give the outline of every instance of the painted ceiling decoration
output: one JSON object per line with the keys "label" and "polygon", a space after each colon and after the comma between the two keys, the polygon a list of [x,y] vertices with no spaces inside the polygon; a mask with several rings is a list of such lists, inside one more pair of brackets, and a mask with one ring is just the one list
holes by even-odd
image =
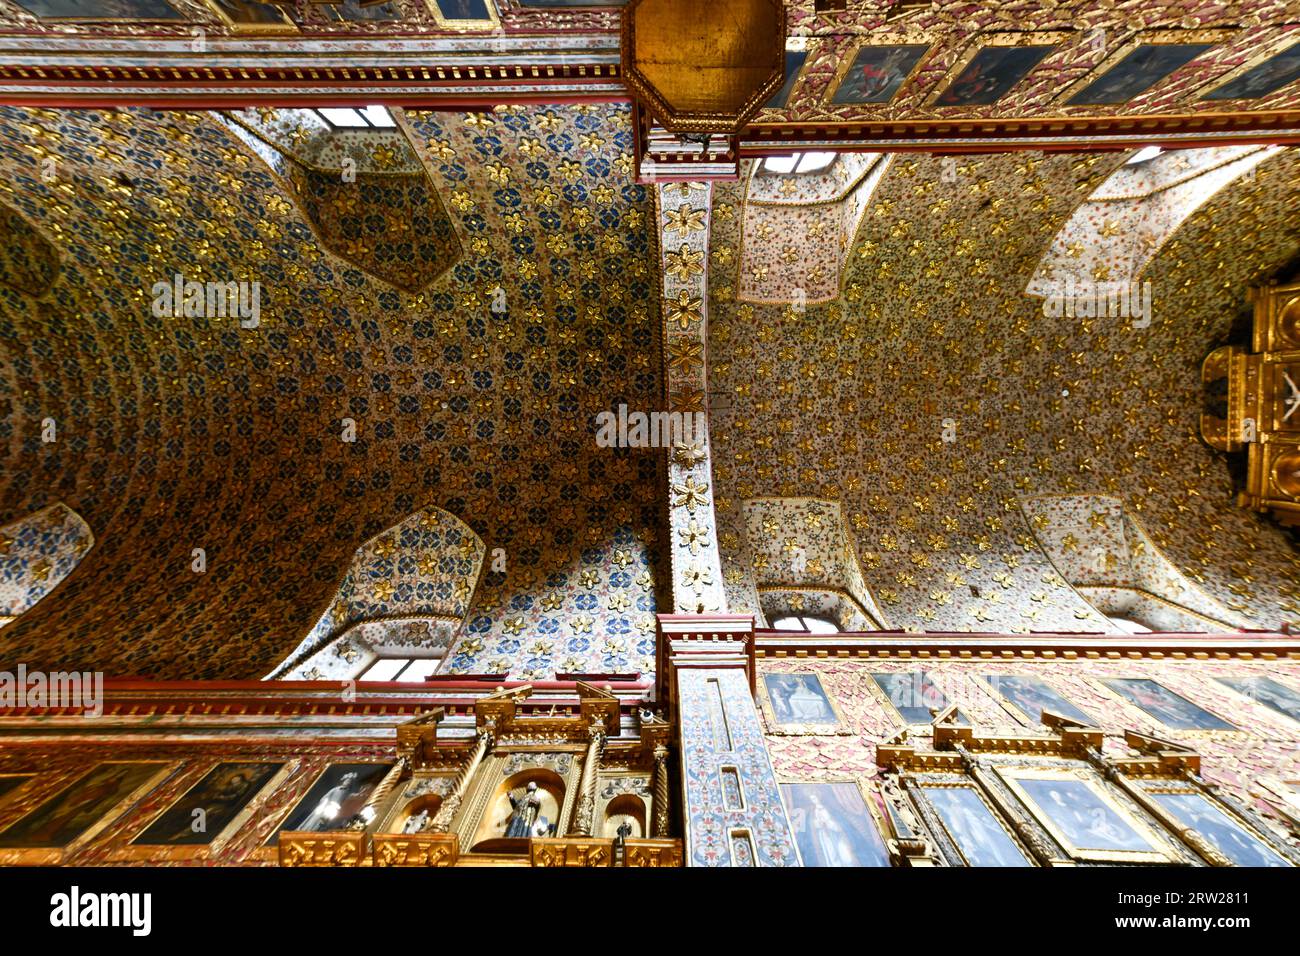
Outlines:
{"label": "painted ceiling decoration", "polygon": [[1055,568],[1083,597],[1109,615],[1113,613],[1148,625],[1153,630],[1180,631],[1214,631],[1252,626],[1250,621],[1201,590],[1162,553],[1149,536],[1138,517],[1129,511],[1121,499],[1103,495],[1023,498],[1020,502],[1036,539]]}
{"label": "painted ceiling decoration", "polygon": [[59,501],[30,515],[0,527],[0,627],[11,622],[53,591],[72,571],[94,545],[94,536],[85,521],[73,510]]}
{"label": "painted ceiling decoration", "polygon": [[[736,140],[735,148],[768,151],[793,141],[905,147],[1007,149],[1030,142],[1077,148],[1183,139],[1183,145],[1294,140],[1300,133],[1300,32],[1282,7],[1270,0],[1201,5],[1190,11],[1180,0],[1098,8],[1084,0],[1023,4],[940,1],[918,5],[854,4],[851,10],[817,11],[812,3],[784,4],[784,59],[775,51],[772,83]],[[666,113],[663,97],[620,52],[622,24],[634,20],[644,4],[597,4],[550,0],[399,0],[362,7],[357,1],[288,5],[217,0],[28,0],[0,3],[0,32],[11,38],[0,58],[0,89],[22,97],[82,98],[86,105],[103,105],[109,84],[129,83],[152,104],[217,107],[282,102],[290,91],[330,106],[380,101],[448,108],[487,107],[519,98],[629,95]],[[740,49],[745,36],[725,33],[736,19],[718,16],[709,50]],[[670,0],[645,0],[670,12],[668,24],[684,36],[692,20]],[[736,0],[749,14],[772,5],[769,0]],[[92,45],[106,35],[122,41],[112,52]]]}
{"label": "painted ceiling decoration", "polygon": [[737,299],[744,302],[786,304],[802,308],[811,303],[827,302],[839,296],[842,272],[865,209],[890,160],[875,153],[842,154],[822,172],[782,174],[769,171],[770,159],[752,164],[743,210],[742,243],[737,282]]}
{"label": "painted ceiling decoration", "polygon": [[[1257,165],[1272,156],[1280,146],[1229,146],[1164,152],[1140,163],[1131,161],[1117,168],[1074,212],[1053,241],[1026,289],[1028,295],[1069,299],[1072,312],[1075,298],[1095,299],[1091,292],[1099,283],[1139,282],[1149,262],[1178,227],[1216,192],[1238,177],[1248,176]],[[1144,321],[1150,316],[1136,315],[1134,321]]]}
{"label": "painted ceiling decoration", "polygon": [[[743,589],[747,577],[759,596],[759,607],[744,604],[744,593],[741,589],[731,603],[732,611],[752,610],[771,621],[775,619],[771,608],[788,608],[792,611],[811,612],[816,605],[825,610],[834,607],[833,618],[854,625],[844,630],[874,630],[890,628],[889,622],[864,582],[862,570],[838,502],[810,498],[750,499],[742,504],[743,521],[723,534],[730,545],[739,547],[749,554],[748,568],[736,562],[729,563],[728,580]],[[839,601],[832,606],[823,595],[839,597]]]}
{"label": "painted ceiling decoration", "polygon": [[[1022,293],[1043,255],[1070,216],[1128,157],[1028,154],[1000,157],[895,157],[868,202],[838,300],[793,313],[788,307],[740,302],[733,254],[741,239],[734,214],[744,202],[743,185],[714,184],[710,267],[709,386],[727,399],[711,413],[715,494],[727,580],[744,574],[746,557],[735,529],[746,500],[810,496],[840,501],[868,589],[894,627],[964,631],[1109,630],[1108,620],[1057,572],[1020,510],[1020,497],[1048,495],[1102,495],[1120,499],[1171,567],[1237,621],[1272,628],[1300,613],[1299,558],[1278,526],[1237,506],[1232,474],[1197,437],[1201,397],[1197,368],[1206,353],[1228,335],[1252,284],[1283,276],[1295,256],[1297,231],[1287,205],[1296,199],[1296,154],[1286,148],[1260,160],[1250,176],[1235,178],[1188,215],[1158,250],[1142,275],[1152,286],[1152,322],[1143,329],[1125,318],[1045,316],[1041,300]],[[1118,248],[1102,265],[1117,267]]]}
{"label": "painted ceiling decoration", "polygon": [[68,34],[92,29],[131,35],[144,23],[162,30],[200,25],[216,34],[253,37],[412,34],[471,34],[508,28],[534,30],[558,27],[570,29],[595,30],[617,28],[619,0],[583,0],[582,4],[565,0],[392,0],[364,3],[360,0],[296,3],[246,2],[239,0],[6,0],[0,23]]}
{"label": "painted ceiling decoration", "polygon": [[[407,628],[402,640],[385,639],[386,643],[427,649],[446,648],[470,609],[471,599],[482,572],[486,550],[484,543],[465,522],[438,507],[421,509],[359,547],[332,600],[300,645],[268,674],[268,678],[322,679],[334,669],[351,676],[346,668],[358,645],[372,646],[379,637],[372,632],[387,619],[423,618],[429,622],[430,628]],[[371,625],[367,632],[355,633],[362,625]]]}
{"label": "painted ceiling decoration", "polygon": [[228,113],[230,129],[264,159],[292,196],[324,246],[371,275],[405,292],[419,293],[459,260],[463,251],[441,197],[402,129],[337,130],[316,110],[278,110],[264,108]]}
{"label": "painted ceiling decoration", "polygon": [[51,287],[59,268],[59,257],[54,245],[18,212],[8,206],[0,205],[0,286],[6,292],[14,292],[33,297],[40,297]]}
{"label": "painted ceiling decoration", "polygon": [[[486,575],[448,669],[544,677],[559,672],[653,672],[659,465],[653,455],[595,446],[595,414],[620,404],[653,409],[662,394],[657,251],[649,191],[631,182],[629,110],[622,105],[508,108],[485,114],[406,114],[411,142],[446,200],[464,256],[422,293],[408,295],[377,281],[322,247],[290,196],[224,123],[210,115],[139,110],[41,112],[9,107],[0,112],[0,196],[41,228],[72,237],[56,285],[40,303],[16,296],[0,315],[7,466],[0,477],[0,521],[12,521],[61,499],[95,528],[98,542],[50,606],[39,604],[6,630],[6,660],[179,677],[259,677],[285,658],[313,627],[360,544],[422,507],[439,507],[463,519],[490,549],[504,549],[507,570]],[[232,317],[155,317],[148,305],[150,287],[178,272],[196,280],[262,282],[261,326],[243,329]],[[32,158],[54,156],[61,178],[42,183]],[[506,313],[493,313],[491,292],[507,283]],[[58,443],[39,441],[45,418],[58,421]],[[195,548],[205,552],[205,571],[194,571]]]}

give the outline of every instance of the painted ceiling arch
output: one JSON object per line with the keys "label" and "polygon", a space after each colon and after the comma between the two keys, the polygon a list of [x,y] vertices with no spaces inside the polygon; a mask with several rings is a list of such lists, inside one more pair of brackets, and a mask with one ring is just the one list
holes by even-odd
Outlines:
{"label": "painted ceiling arch", "polygon": [[[1300,194],[1300,156],[1284,149],[1215,195],[1182,223],[1145,270],[1153,286],[1153,322],[1135,330],[1126,318],[1053,319],[1022,291],[1061,225],[1125,157],[1038,154],[958,159],[949,183],[942,158],[897,158],[871,196],[845,279],[843,301],[811,306],[803,317],[778,307],[736,301],[737,275],[723,255],[711,262],[710,388],[731,397],[711,417],[719,527],[727,582],[743,595],[744,554],[736,551],[742,501],[758,497],[812,496],[842,500],[868,587],[894,625],[915,629],[993,631],[1106,630],[1106,620],[1057,574],[1023,520],[1017,498],[1030,494],[1120,495],[1174,567],[1222,605],[1259,627],[1275,627],[1300,615],[1300,562],[1288,537],[1274,525],[1237,507],[1231,478],[1223,462],[1197,439],[1200,360],[1228,335],[1250,285],[1286,269],[1300,246],[1292,210]],[[739,240],[733,217],[715,214],[742,201],[736,186],[715,187],[713,246],[734,251]]]}
{"label": "painted ceiling arch", "polygon": [[10,623],[51,593],[72,571],[94,545],[94,534],[80,515],[62,503],[58,502],[0,528],[0,626]]}
{"label": "painted ceiling arch", "polygon": [[[267,677],[317,680],[348,673],[349,656],[334,644],[374,646],[382,642],[445,650],[467,614],[484,565],[486,549],[482,540],[465,522],[438,507],[423,508],[359,546],[332,599],[306,637]],[[384,636],[376,634],[390,618],[400,621],[392,630],[404,633]],[[427,628],[412,628],[406,622],[417,618],[429,623]]]}
{"label": "painted ceiling arch", "polygon": [[[0,167],[37,227],[56,222],[68,238],[65,266],[43,304],[9,300],[0,312],[0,379],[5,466],[0,472],[0,522],[64,500],[97,529],[99,544],[57,594],[6,629],[5,662],[174,678],[258,677],[307,634],[359,545],[426,502],[463,516],[489,547],[505,549],[508,571],[487,578],[472,614],[473,642],[458,652],[454,667],[479,670],[526,632],[546,635],[517,666],[520,673],[546,675],[558,668],[652,669],[657,505],[655,457],[595,448],[586,425],[619,401],[650,406],[662,392],[652,213],[645,188],[632,184],[627,106],[516,107],[489,115],[425,114],[409,117],[413,145],[445,191],[465,258],[422,294],[403,295],[325,251],[274,179],[218,121],[193,112],[0,110]],[[153,316],[149,289],[179,270],[199,281],[262,281],[262,324],[253,330],[225,318]],[[494,317],[487,293],[509,277],[508,314]],[[62,179],[44,184],[31,158],[55,155]],[[59,442],[41,444],[39,425],[48,416],[59,422]],[[588,607],[595,586],[620,596]],[[195,548],[204,550],[204,571],[195,571]]]}
{"label": "painted ceiling arch", "polygon": [[275,174],[283,191],[296,202],[322,244],[334,254],[401,291],[420,293],[461,258],[462,248],[438,190],[400,126],[387,129],[335,130],[315,110],[263,108],[216,114]]}

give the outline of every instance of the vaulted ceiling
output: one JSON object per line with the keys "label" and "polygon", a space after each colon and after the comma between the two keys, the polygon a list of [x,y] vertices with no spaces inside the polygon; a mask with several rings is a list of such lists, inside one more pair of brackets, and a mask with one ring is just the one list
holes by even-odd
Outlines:
{"label": "vaulted ceiling", "polygon": [[[694,190],[678,232],[708,236],[707,303],[676,309],[683,328],[707,311],[707,341],[664,351],[659,186],[635,184],[630,106],[588,104],[392,112],[415,161],[394,172],[377,159],[347,190],[318,152],[294,176],[240,129],[295,122],[273,106],[232,118],[202,111],[0,109],[0,441],[0,527],[36,528],[34,514],[76,514],[78,550],[0,632],[0,662],[173,678],[260,678],[293,652],[302,677],[321,672],[308,660],[338,628],[431,613],[461,622],[442,663],[444,671],[525,677],[654,671],[654,611],[670,608],[662,452],[597,448],[595,414],[619,406],[662,408],[665,374],[706,363],[717,540],[730,611],[759,613],[756,588],[799,584],[754,565],[787,549],[782,523],[807,525],[793,540],[829,539],[845,592],[893,627],[965,630],[1103,630],[1111,625],[1078,590],[1064,556],[1112,525],[1130,529],[1114,560],[1137,563],[1148,540],[1169,586],[1194,590],[1193,605],[1222,623],[1273,627],[1300,614],[1296,549],[1269,520],[1237,507],[1229,464],[1197,440],[1201,359],[1240,325],[1248,285],[1292,274],[1299,245],[1300,160],[1291,148],[1270,153],[1173,228],[1139,276],[1152,284],[1152,324],[1048,314],[1030,288],[1051,248],[1105,280],[1111,246],[1063,229],[1127,155],[1024,152],[998,156],[844,155],[825,209],[776,180],[742,180]],[[152,289],[174,279],[260,282],[261,321],[154,313]],[[457,604],[411,603],[433,573],[388,551],[435,508],[479,537],[438,535],[423,563],[458,562]],[[42,538],[33,529],[20,544],[39,563]],[[688,546],[714,543],[688,528]]]}
{"label": "vaulted ceiling", "polygon": [[[630,181],[627,107],[512,108],[489,114],[410,113],[400,119],[453,220],[463,251],[458,263],[420,294],[402,293],[324,249],[283,181],[211,114],[0,110],[0,198],[60,251],[59,273],[40,297],[0,287],[0,432],[5,442],[0,526],[59,500],[85,518],[97,542],[66,582],[3,632],[5,661],[163,677],[258,677],[298,645],[333,597],[359,544],[425,506],[438,506],[469,524],[507,563],[483,582],[454,666],[462,670],[546,673],[643,669],[652,656],[658,464],[654,456],[595,450],[587,428],[597,411],[625,402],[646,407],[660,399],[659,314],[650,192]],[[236,318],[154,317],[151,289],[178,274],[199,281],[260,280],[263,300],[258,328],[241,328]],[[403,192],[370,191],[351,215],[378,215]],[[57,441],[42,441],[46,421],[54,421]],[[558,628],[565,615],[584,626]]]}
{"label": "vaulted ceiling", "polygon": [[[1129,317],[1051,317],[1025,290],[1042,257],[1071,213],[1125,157],[1027,154],[977,158],[895,157],[870,199],[851,254],[840,301],[805,308],[745,302],[737,262],[756,259],[749,246],[799,243],[803,237],[773,230],[767,238],[739,232],[745,183],[715,190],[709,346],[711,389],[721,400],[711,419],[721,543],[732,610],[751,609],[752,546],[744,541],[743,501],[811,496],[841,501],[869,587],[893,626],[945,630],[1104,630],[1108,622],[1069,586],[1034,538],[1047,519],[1031,524],[1021,501],[1037,496],[1096,496],[1099,515],[1115,496],[1140,520],[1157,548],[1202,592],[1259,627],[1276,627],[1300,610],[1300,560],[1286,535],[1266,519],[1238,507],[1228,465],[1199,440],[1200,363],[1246,308],[1247,287],[1292,271],[1300,243],[1294,210],[1300,198],[1300,156],[1289,150],[1276,154],[1211,198],[1168,239],[1139,279],[1151,282],[1151,325],[1141,329]],[[1097,261],[1082,281],[1128,278]],[[790,501],[789,521],[809,521],[803,502]]]}

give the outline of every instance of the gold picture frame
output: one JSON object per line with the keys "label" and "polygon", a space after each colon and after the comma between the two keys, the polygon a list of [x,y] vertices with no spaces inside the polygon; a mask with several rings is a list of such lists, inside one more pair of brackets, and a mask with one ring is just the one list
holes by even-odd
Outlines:
{"label": "gold picture frame", "polygon": [[[281,813],[277,815],[276,821],[267,834],[250,853],[250,859],[278,859],[279,851],[278,834],[302,802],[333,767],[343,765],[370,765],[390,767],[394,764],[391,760],[361,759],[352,759],[332,756],[314,773],[310,774],[310,780],[297,797],[291,800]],[[291,777],[301,771],[301,767],[296,767]],[[289,778],[280,782],[282,786]]]}
{"label": "gold picture frame", "polygon": [[[823,93],[821,107],[828,110],[850,108],[887,107],[896,101],[935,55],[942,44],[924,36],[909,36],[903,33],[874,34],[857,39],[841,58],[834,75]],[[864,48],[869,47],[912,46],[923,45],[927,47],[921,54],[899,84],[897,90],[888,100],[868,103],[835,103],[834,98]]]}
{"label": "gold picture frame", "polygon": [[[994,770],[1039,825],[1044,828],[1071,858],[1078,861],[1112,863],[1161,863],[1170,864],[1183,862],[1167,849],[1167,844],[1155,828],[1137,817],[1119,801],[1106,782],[1094,772],[1083,768],[1053,768],[994,765]],[[1146,850],[1095,848],[1077,846],[1052,817],[1029,793],[1021,783],[1027,780],[1041,780],[1065,783],[1082,783],[1098,802],[1118,816],[1122,823],[1149,846]]]}
{"label": "gold picture frame", "polygon": [[[216,0],[203,0],[204,4],[212,11],[213,15],[225,25],[238,33],[271,35],[278,34],[300,34],[298,26],[288,15],[284,9],[277,8],[277,12],[283,20],[283,24],[269,23],[243,23],[235,20],[224,10],[220,7]],[[265,4],[270,6],[274,4]]]}
{"label": "gold picture frame", "polygon": [[[1273,835],[1263,832],[1228,806],[1195,785],[1179,780],[1164,781],[1158,780],[1143,781],[1143,789],[1153,797],[1164,795],[1184,795],[1198,797],[1208,806],[1222,814],[1228,821],[1256,840],[1264,847],[1290,866],[1296,865],[1278,839]],[[1171,825],[1181,829],[1188,824],[1157,799],[1160,809],[1171,818]],[[1227,854],[1211,840],[1205,830],[1195,829],[1198,834],[1222,853]]]}
{"label": "gold picture frame", "polygon": [[[878,790],[873,780],[859,776],[842,774],[818,779],[805,779],[778,775],[777,782],[778,794],[790,825],[792,834],[796,825],[794,820],[795,814],[785,801],[785,796],[781,788],[787,786],[808,786],[841,784],[854,786],[865,805],[870,822],[879,838],[890,865],[894,865],[894,855],[890,848],[890,842],[896,840],[892,826],[883,816],[881,802],[877,800]],[[797,838],[794,840],[796,853],[801,865],[805,865]]]}
{"label": "gold picture frame", "polygon": [[179,769],[185,761],[177,760],[142,759],[138,760],[113,760],[99,761],[86,771],[79,770],[63,775],[58,783],[42,795],[40,799],[20,815],[6,824],[5,830],[20,822],[56,797],[66,792],[88,778],[101,766],[121,764],[155,765],[157,769],[114,805],[102,816],[65,845],[57,847],[0,847],[0,865],[61,865],[124,816],[136,803]]}
{"label": "gold picture frame", "polygon": [[1031,47],[1044,46],[1049,48],[1037,62],[999,96],[999,100],[1013,92],[1052,54],[1053,50],[1079,35],[1077,31],[1057,31],[995,32],[974,34],[944,76],[927,95],[921,108],[938,110],[941,115],[948,115],[948,111],[958,111],[971,108],[966,104],[940,105],[937,100],[965,70],[976,56],[986,47]]}
{"label": "gold picture frame", "polygon": [[1264,44],[1242,63],[1226,72],[1210,79],[1194,91],[1194,99],[1199,102],[1212,102],[1218,104],[1251,104],[1267,100],[1299,84],[1300,78],[1295,79],[1271,92],[1259,97],[1210,100],[1205,100],[1208,94],[1234,81],[1269,59],[1296,46],[1300,46],[1300,36],[1294,33],[1285,33]]}
{"label": "gold picture frame", "polygon": [[[1106,104],[1069,104],[1070,99],[1110,71],[1136,49],[1142,46],[1168,46],[1188,44],[1201,44],[1220,45],[1234,37],[1238,32],[1237,28],[1213,28],[1193,30],[1167,29],[1135,32],[1117,46],[1083,76],[1063,88],[1061,92],[1050,101],[1052,106],[1079,109],[1125,108],[1131,100],[1148,94],[1170,79],[1175,74],[1212,51],[1204,51],[1174,70],[1157,79],[1149,86],[1122,103]],[[1084,40],[1089,35],[1085,31]]]}
{"label": "gold picture frame", "polygon": [[1153,681],[1169,692],[1181,697],[1198,708],[1227,723],[1226,719],[1191,700],[1179,691],[1171,689],[1155,677],[1136,675],[1126,675],[1122,673],[1108,677],[1090,676],[1083,677],[1084,682],[1109,701],[1117,702],[1131,714],[1150,722],[1169,734],[1214,740],[1230,740],[1237,739],[1247,731],[1234,725],[1229,728],[1193,728],[1187,729],[1170,726],[1134,703],[1122,694],[1105,683],[1105,679],[1144,679]]}
{"label": "gold picture frame", "polygon": [[447,18],[443,13],[437,0],[423,0],[424,4],[438,26],[455,32],[472,33],[495,33],[501,31],[500,15],[494,0],[483,0],[484,6],[490,16],[485,20]]}
{"label": "gold picture frame", "polygon": [[[1290,729],[1300,727],[1300,719],[1282,711],[1251,696],[1246,691],[1236,688],[1225,681],[1232,680],[1241,680],[1246,678],[1259,677],[1272,680],[1276,683],[1282,683],[1270,674],[1247,674],[1245,678],[1227,675],[1217,675],[1212,679],[1230,693],[1257,707],[1284,726]],[[1296,691],[1288,685],[1282,684],[1286,689]]]}
{"label": "gold picture frame", "polygon": [[[1043,725],[1040,719],[1025,712],[999,690],[989,679],[992,675],[982,672],[978,672],[973,675],[977,684],[985,689],[995,703],[1018,723],[1032,731],[1042,730]],[[1031,677],[1040,680],[1061,697],[1076,708],[1080,714],[1087,714],[1086,710],[1073,702],[1062,692],[1054,686],[1044,677],[1031,673],[1010,673],[997,676],[1026,678]],[[1098,721],[1093,717],[1089,725],[1096,726]]]}
{"label": "gold picture frame", "polygon": [[0,781],[17,778],[19,782],[11,788],[0,793],[0,808],[2,808],[24,790],[34,780],[40,775],[35,772],[5,772],[0,774]]}
{"label": "gold picture frame", "polygon": [[[107,859],[116,862],[157,861],[187,861],[206,860],[218,853],[238,834],[269,796],[273,795],[297,769],[299,761],[290,759],[274,759],[268,758],[241,760],[234,758],[222,758],[205,763],[189,785],[141,823],[123,845],[113,850]],[[224,763],[279,765],[278,771],[271,775],[253,795],[248,802],[208,843],[189,845],[150,844],[132,842],[149,830],[155,822],[191,793],[215,769]]]}
{"label": "gold picture frame", "polygon": [[[922,731],[928,732],[932,725],[932,719],[923,723],[909,721],[875,680],[875,674],[902,674],[915,677],[924,677],[943,695],[945,703],[935,714],[954,703],[942,689],[933,680],[933,672],[922,668],[900,671],[868,671],[866,683],[869,692],[882,707],[885,713],[891,715],[895,722],[895,730]],[[958,704],[958,713],[962,713]]]}
{"label": "gold picture frame", "polygon": [[[764,671],[759,674],[758,684],[758,697],[768,734],[783,736],[849,736],[853,733],[837,703],[826,687],[818,673],[810,670],[788,671]],[[783,723],[779,721],[769,695],[767,678],[781,676],[813,677],[835,718],[835,723],[803,723],[797,722]]]}
{"label": "gold picture frame", "polygon": [[929,797],[928,789],[963,789],[972,791],[988,811],[1024,859],[1026,866],[1032,867],[1040,865],[1008,823],[1004,809],[995,803],[972,778],[964,774],[932,774],[918,778],[916,788],[927,803],[928,810],[962,858],[967,867],[973,867],[960,841],[952,831],[940,810]]}
{"label": "gold picture frame", "polygon": [[117,24],[150,24],[189,25],[184,12],[175,8],[168,0],[163,0],[164,4],[172,9],[176,13],[176,17],[109,17],[92,15],[80,16],[45,16],[35,13],[16,1],[16,6],[36,19],[39,23],[75,23],[79,24],[94,23]]}

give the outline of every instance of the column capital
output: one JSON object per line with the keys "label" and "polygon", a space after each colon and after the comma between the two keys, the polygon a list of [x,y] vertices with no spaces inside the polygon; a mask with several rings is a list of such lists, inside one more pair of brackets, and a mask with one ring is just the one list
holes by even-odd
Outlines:
{"label": "column capital", "polygon": [[658,614],[657,671],[659,682],[659,700],[669,701],[673,699],[674,672],[681,668],[702,667],[713,669],[737,668],[744,671],[752,694],[756,689],[755,646],[754,637],[755,620],[753,615],[714,614],[710,615]]}

